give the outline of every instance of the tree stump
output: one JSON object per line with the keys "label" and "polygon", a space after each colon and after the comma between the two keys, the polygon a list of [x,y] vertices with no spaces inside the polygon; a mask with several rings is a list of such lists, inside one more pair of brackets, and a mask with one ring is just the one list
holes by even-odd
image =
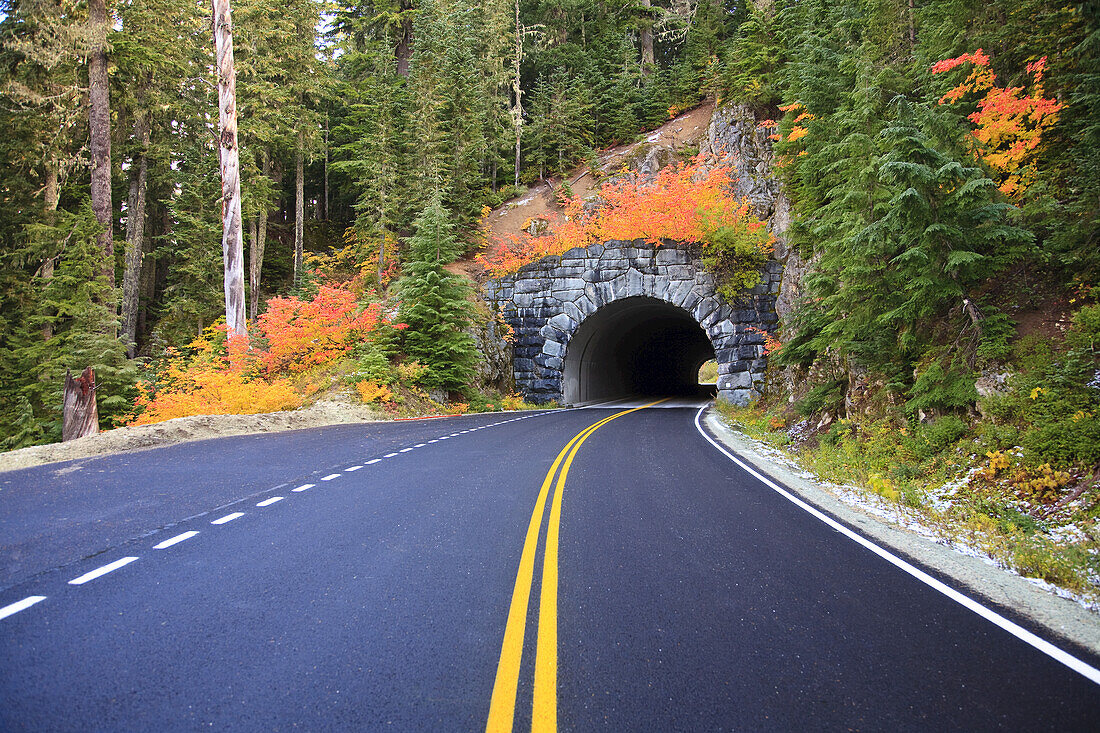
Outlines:
{"label": "tree stump", "polygon": [[63,397],[63,413],[62,440],[67,441],[99,433],[98,414],[95,394],[96,390],[94,370],[88,366],[79,377],[74,379],[70,370],[67,370]]}

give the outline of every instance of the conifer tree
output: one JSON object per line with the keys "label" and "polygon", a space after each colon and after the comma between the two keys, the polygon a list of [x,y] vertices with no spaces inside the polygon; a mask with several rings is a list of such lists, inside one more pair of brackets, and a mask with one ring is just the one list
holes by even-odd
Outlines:
{"label": "conifer tree", "polygon": [[470,288],[457,276],[444,269],[443,265],[458,256],[463,248],[456,236],[449,212],[443,207],[441,195],[437,191],[415,221],[416,233],[409,241],[409,259],[405,266],[405,274],[398,283],[398,294],[401,299],[400,320],[408,326],[403,333],[403,344],[406,354],[428,366],[432,372],[424,384],[451,392],[462,392],[471,379],[476,355],[474,339],[467,331],[471,322]]}

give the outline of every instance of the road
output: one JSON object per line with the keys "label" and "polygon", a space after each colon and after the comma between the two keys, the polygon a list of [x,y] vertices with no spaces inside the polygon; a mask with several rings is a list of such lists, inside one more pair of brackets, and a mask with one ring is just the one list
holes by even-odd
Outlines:
{"label": "road", "polygon": [[[1100,715],[1100,685],[948,597],[788,500],[719,451],[697,429],[695,406],[669,401],[643,410],[630,405],[338,427],[205,441],[0,474],[0,730],[15,730],[507,730],[1094,730]],[[1086,665],[1099,666],[1085,651],[1068,650]]]}

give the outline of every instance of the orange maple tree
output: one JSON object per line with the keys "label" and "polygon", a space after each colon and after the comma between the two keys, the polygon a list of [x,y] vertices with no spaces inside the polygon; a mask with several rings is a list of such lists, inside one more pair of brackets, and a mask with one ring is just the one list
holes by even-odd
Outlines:
{"label": "orange maple tree", "polygon": [[1042,82],[1047,60],[1046,56],[1026,66],[1026,73],[1033,76],[1030,93],[1025,93],[1024,87],[1000,87],[996,85],[996,76],[989,67],[991,58],[979,48],[976,52],[937,62],[931,69],[932,74],[944,73],[964,64],[971,64],[973,69],[966,79],[941,97],[939,104],[953,104],[969,93],[984,94],[977,102],[977,109],[967,117],[976,126],[971,135],[973,151],[1003,175],[999,189],[1007,195],[1021,196],[1036,179],[1037,170],[1034,158],[1044,132],[1056,123],[1058,113],[1064,105],[1056,100],[1045,98]]}
{"label": "orange maple tree", "polygon": [[[763,232],[765,224],[753,215],[751,206],[747,200],[739,200],[732,194],[733,182],[730,169],[724,166],[707,169],[698,161],[692,164],[665,167],[652,181],[633,174],[605,184],[600,191],[600,204],[595,207],[586,207],[584,201],[575,198],[566,203],[564,214],[554,217],[546,234],[535,236],[521,234],[494,241],[477,258],[494,277],[514,272],[524,265],[546,256],[562,254],[570,249],[599,241],[643,239],[656,247],[666,240],[692,244],[706,244],[717,229],[736,227]],[[772,239],[766,235],[762,246],[770,246]]]}

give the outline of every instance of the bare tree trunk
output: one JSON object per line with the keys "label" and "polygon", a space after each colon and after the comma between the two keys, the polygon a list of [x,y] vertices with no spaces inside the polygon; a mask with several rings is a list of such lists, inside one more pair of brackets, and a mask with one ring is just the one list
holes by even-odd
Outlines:
{"label": "bare tree trunk", "polygon": [[95,395],[96,388],[94,370],[88,366],[79,377],[74,379],[71,372],[67,370],[65,380],[62,411],[62,440],[67,441],[95,434],[99,431],[97,406]]}
{"label": "bare tree trunk", "polygon": [[109,92],[106,49],[107,19],[105,0],[89,0],[89,16],[91,43],[88,63],[89,81],[89,145],[92,162],[90,195],[93,212],[103,229],[99,237],[99,246],[103,254],[103,270],[110,286],[114,287],[113,215],[111,184],[111,154]]}
{"label": "bare tree trunk", "polygon": [[[45,213],[44,220],[46,224],[53,225],[56,220],[56,213],[59,203],[59,173],[60,165],[55,154],[50,154],[45,163],[45,173],[46,177],[44,190],[45,206]],[[55,266],[55,255],[46,257],[41,269],[42,279],[48,281],[53,277]],[[52,324],[47,322],[42,327],[41,331],[43,340],[48,341],[53,335]]]}
{"label": "bare tree trunk", "polygon": [[148,162],[147,151],[150,140],[150,122],[148,114],[141,114],[135,124],[135,137],[140,140],[141,148],[137,165],[132,167],[127,213],[125,265],[123,280],[122,318],[123,328],[123,337],[127,344],[127,355],[131,358],[135,356],[136,344],[137,318],[145,223]]}
{"label": "bare tree trunk", "polygon": [[262,264],[259,260],[258,253],[259,249],[258,216],[250,221],[249,226],[250,254],[249,259],[249,287],[248,291],[249,299],[249,318],[254,324],[257,315],[259,295],[258,288],[260,271]]}
{"label": "bare tree trunk", "polygon": [[[641,60],[641,70],[644,75],[649,75],[652,71],[655,65],[654,44],[652,29],[648,17],[640,30]],[[642,0],[642,5],[647,8],[651,7],[651,0]]]}
{"label": "bare tree trunk", "polygon": [[325,153],[324,168],[324,220],[329,221],[330,217],[329,204],[330,206],[329,173],[330,154],[329,145],[329,119],[326,113],[324,140]]}
{"label": "bare tree trunk", "polygon": [[915,12],[914,0],[908,0],[908,6],[909,38],[911,49],[915,47],[916,43]]}
{"label": "bare tree trunk", "polygon": [[413,32],[411,20],[403,19],[401,23],[399,31],[400,35],[395,51],[396,67],[396,71],[399,76],[408,77],[410,72],[410,62],[413,51],[412,42],[413,44],[412,35]]}
{"label": "bare tree trunk", "polygon": [[[252,246],[250,254],[250,316],[254,321],[258,315],[259,295],[263,261],[265,252],[268,217],[268,213],[265,207],[258,214],[252,239]],[[265,149],[262,154],[262,169],[265,176],[270,177],[271,171],[270,151]]]}
{"label": "bare tree trunk", "polygon": [[294,256],[293,271],[295,284],[300,282],[302,272],[304,227],[304,158],[305,136],[304,129],[300,129],[299,134],[296,161],[295,215]]}
{"label": "bare tree trunk", "polygon": [[230,0],[212,0],[213,24],[218,75],[220,146],[220,161],[222,185],[222,198],[224,285],[227,327],[231,334],[246,335],[246,322],[243,267],[243,248],[236,96],[232,36]]}
{"label": "bare tree trunk", "polygon": [[520,182],[521,142],[523,117],[521,77],[520,71],[522,56],[524,30],[520,20],[520,11],[519,0],[515,0],[514,8],[515,16],[515,41],[513,65],[513,86],[514,106],[512,111],[515,137],[514,186],[518,188]]}

